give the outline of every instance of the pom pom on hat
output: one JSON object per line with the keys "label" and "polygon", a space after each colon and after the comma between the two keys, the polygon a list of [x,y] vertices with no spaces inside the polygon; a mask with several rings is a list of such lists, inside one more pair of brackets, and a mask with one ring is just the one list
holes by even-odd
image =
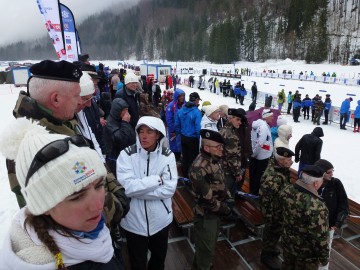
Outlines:
{"label": "pom pom on hat", "polygon": [[85,72],[84,72],[81,78],[80,79],[80,86],[81,90],[80,92],[80,96],[86,96],[91,95],[95,92],[95,88],[92,80],[90,76],[90,75]]}
{"label": "pom pom on hat", "polygon": [[202,109],[205,113],[206,116],[209,116],[214,112],[220,109],[217,106],[213,105],[208,105],[204,107],[202,107]]}
{"label": "pom pom on hat", "polygon": [[139,79],[138,76],[133,73],[129,72],[131,73],[128,73],[125,77],[125,85],[129,84],[130,83],[139,83]]}
{"label": "pom pom on hat", "polygon": [[202,107],[209,106],[207,105],[211,105],[211,102],[209,101],[205,101],[202,103]]}
{"label": "pom pom on hat", "polygon": [[[62,140],[69,137],[64,135],[56,134],[49,134],[44,127],[39,126],[36,122],[32,123],[31,121],[24,118],[14,120],[9,127],[7,132],[2,134],[0,141],[12,145],[7,149],[0,148],[2,153],[8,158],[12,158],[15,153],[16,171],[16,175],[20,184],[22,193],[27,203],[27,207],[30,212],[35,215],[41,215],[55,206],[69,196],[85,187],[92,182],[105,177],[107,173],[102,161],[96,151],[86,146],[81,147],[76,145],[71,142],[68,142],[69,149],[61,155],[41,166],[29,179],[27,186],[25,184],[27,175],[33,160],[38,151],[48,144],[58,140]],[[53,149],[49,148],[49,152],[59,150],[54,147]]]}

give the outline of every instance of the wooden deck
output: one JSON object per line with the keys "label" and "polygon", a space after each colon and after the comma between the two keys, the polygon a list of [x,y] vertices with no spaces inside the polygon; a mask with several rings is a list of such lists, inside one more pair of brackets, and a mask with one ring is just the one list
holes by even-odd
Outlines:
{"label": "wooden deck", "polygon": [[[256,213],[257,206],[246,200],[238,199],[236,203],[238,207],[242,207],[248,209],[242,214],[247,213],[249,221],[247,222],[243,219],[239,219],[230,227],[225,226],[219,236],[216,248],[216,256],[214,261],[213,270],[218,270],[267,269],[260,261],[261,243],[261,235],[249,225],[257,222],[261,225],[262,221]],[[185,211],[177,211],[176,208],[186,208],[189,200],[188,195],[185,191],[179,188],[173,199],[174,209],[174,215],[181,213],[173,222],[170,229],[168,245],[168,251],[164,269],[171,270],[190,270],[193,258],[194,252],[193,234],[192,233],[193,228],[192,224],[193,216],[186,215],[189,209],[182,209]],[[347,222],[343,229],[336,232],[332,247],[329,270],[351,270],[360,269],[360,221],[356,218],[348,218]],[[355,215],[359,215],[360,211],[360,205],[350,200],[349,199],[350,214]],[[127,259],[126,248],[124,244],[124,255],[126,263],[126,269],[130,269]],[[292,178],[295,180],[297,176],[296,171],[292,171]],[[248,187],[245,184],[245,192]]]}

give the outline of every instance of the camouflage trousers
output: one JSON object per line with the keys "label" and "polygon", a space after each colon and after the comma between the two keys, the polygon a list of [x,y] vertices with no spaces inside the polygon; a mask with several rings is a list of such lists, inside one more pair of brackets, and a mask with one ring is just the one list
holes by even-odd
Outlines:
{"label": "camouflage trousers", "polygon": [[193,264],[193,269],[200,270],[209,270],[211,267],[215,251],[215,247],[219,233],[220,223],[220,218],[214,215],[209,216],[205,215],[204,217],[196,217],[195,222],[194,230],[195,244],[195,252]]}
{"label": "camouflage trousers", "polygon": [[288,270],[316,270],[320,267],[320,263],[318,259],[308,259],[300,258],[297,256],[289,253],[284,250],[283,253],[283,258],[284,260],[282,264],[281,269]]}
{"label": "camouflage trousers", "polygon": [[274,220],[274,218],[265,218],[265,221],[262,239],[262,251],[264,252],[268,252],[275,251],[281,235],[282,231],[282,227],[279,221]]}

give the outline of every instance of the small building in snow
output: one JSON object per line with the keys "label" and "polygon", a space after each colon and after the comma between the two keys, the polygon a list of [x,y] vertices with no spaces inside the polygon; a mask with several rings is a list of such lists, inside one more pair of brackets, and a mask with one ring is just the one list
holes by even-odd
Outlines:
{"label": "small building in snow", "polygon": [[151,64],[141,64],[140,67],[140,71],[141,75],[149,76],[147,75],[152,74],[153,74],[155,79],[156,79],[160,82],[164,82],[167,75],[171,75],[172,66],[171,65]]}

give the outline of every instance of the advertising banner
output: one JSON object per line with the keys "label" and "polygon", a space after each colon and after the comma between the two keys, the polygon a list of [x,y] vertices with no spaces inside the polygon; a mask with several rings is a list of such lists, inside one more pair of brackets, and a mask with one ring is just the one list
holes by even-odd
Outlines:
{"label": "advertising banner", "polygon": [[58,0],[37,0],[37,4],[44,21],[45,25],[53,44],[59,60],[65,60],[67,59],[62,33],[62,28],[59,9],[59,4]]}
{"label": "advertising banner", "polygon": [[78,50],[77,45],[78,47],[76,36],[75,22],[73,14],[70,9],[66,6],[62,4],[60,4],[61,17],[61,21],[63,33],[67,61],[72,62],[77,61],[78,59]]}

